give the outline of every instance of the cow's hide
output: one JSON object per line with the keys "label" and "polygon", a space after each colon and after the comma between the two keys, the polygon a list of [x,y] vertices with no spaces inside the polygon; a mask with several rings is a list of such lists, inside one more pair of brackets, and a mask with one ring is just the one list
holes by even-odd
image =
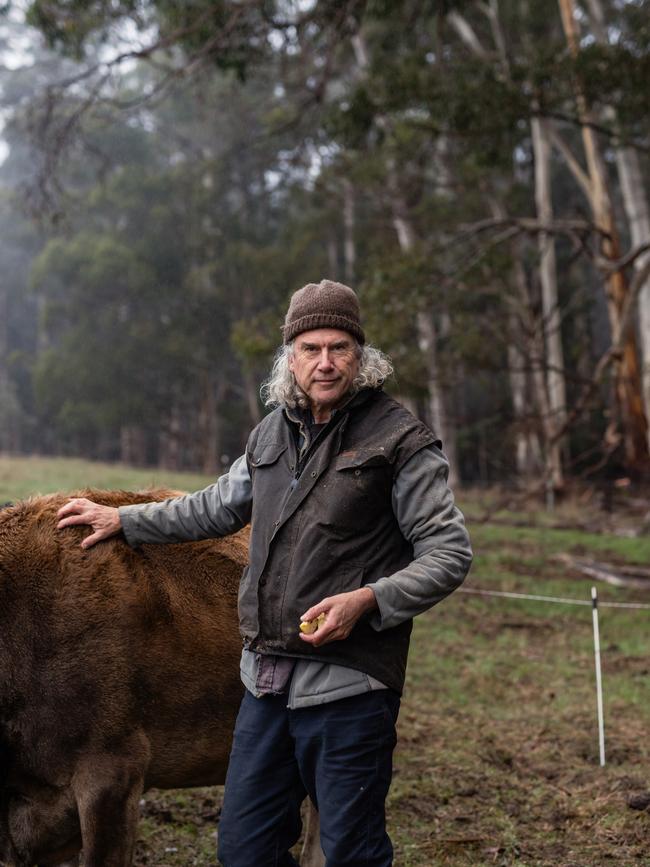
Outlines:
{"label": "cow's hide", "polygon": [[[56,511],[69,497],[54,495],[24,501],[0,511],[0,859],[15,865],[54,864],[74,855],[83,843],[84,867],[125,867],[131,863],[140,795],[148,787],[206,786],[224,781],[234,722],[242,691],[238,672],[241,647],[236,617],[237,587],[247,555],[247,535],[189,544],[145,545],[133,551],[120,537],[83,550],[79,544],[89,527],[56,530]],[[73,493],[112,506],[163,498],[174,492],[162,491],[135,494],[93,491]]]}

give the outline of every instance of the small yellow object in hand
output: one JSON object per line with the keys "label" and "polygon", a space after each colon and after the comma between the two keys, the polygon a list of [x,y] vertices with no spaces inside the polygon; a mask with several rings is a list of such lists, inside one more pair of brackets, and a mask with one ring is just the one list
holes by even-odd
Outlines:
{"label": "small yellow object in hand", "polygon": [[319,614],[317,618],[309,621],[302,621],[300,624],[300,631],[305,634],[312,634],[317,631],[320,626],[326,621],[326,614],[324,613]]}

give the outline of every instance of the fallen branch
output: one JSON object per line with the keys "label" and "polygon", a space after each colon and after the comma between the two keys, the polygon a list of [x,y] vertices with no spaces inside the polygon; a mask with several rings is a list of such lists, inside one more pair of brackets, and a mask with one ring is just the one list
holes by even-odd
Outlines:
{"label": "fallen branch", "polygon": [[570,568],[596,580],[602,581],[614,586],[642,589],[650,589],[650,569],[637,566],[616,566],[586,558],[581,558],[565,553],[560,553],[553,558]]}

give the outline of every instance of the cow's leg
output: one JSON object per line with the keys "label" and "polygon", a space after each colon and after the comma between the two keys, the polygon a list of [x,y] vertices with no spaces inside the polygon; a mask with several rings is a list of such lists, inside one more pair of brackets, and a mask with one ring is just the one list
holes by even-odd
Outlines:
{"label": "cow's leg", "polygon": [[303,845],[300,860],[300,867],[325,867],[325,857],[320,844],[320,821],[318,812],[311,799],[308,796],[303,803],[303,814],[306,814],[306,822],[304,823],[306,827]]}
{"label": "cow's leg", "polygon": [[92,760],[85,761],[75,774],[73,785],[77,799],[82,837],[82,867],[131,867],[139,812],[139,801],[143,791],[144,773],[144,764],[138,755],[121,755],[103,755]]}
{"label": "cow's leg", "polygon": [[139,802],[143,789],[143,778],[139,775],[127,780],[105,780],[93,786],[91,791],[83,793],[78,801],[82,836],[82,867],[130,867],[133,857],[139,811]]}
{"label": "cow's leg", "polygon": [[6,812],[8,833],[10,836],[17,861],[49,866],[62,864],[75,855],[80,849],[80,837],[76,803],[72,792],[67,788],[59,791],[49,787],[43,787],[39,790],[33,789],[28,798],[20,795],[14,795],[9,799]]}

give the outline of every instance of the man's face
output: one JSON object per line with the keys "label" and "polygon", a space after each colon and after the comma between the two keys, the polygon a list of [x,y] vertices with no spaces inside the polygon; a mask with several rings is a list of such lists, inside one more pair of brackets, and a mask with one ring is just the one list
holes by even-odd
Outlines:
{"label": "man's face", "polygon": [[359,368],[355,339],[348,333],[339,329],[322,328],[301,333],[295,339],[293,352],[289,360],[289,366],[295,377],[297,384],[308,397],[315,421],[320,422],[329,420],[332,409],[339,405],[351,388]]}

